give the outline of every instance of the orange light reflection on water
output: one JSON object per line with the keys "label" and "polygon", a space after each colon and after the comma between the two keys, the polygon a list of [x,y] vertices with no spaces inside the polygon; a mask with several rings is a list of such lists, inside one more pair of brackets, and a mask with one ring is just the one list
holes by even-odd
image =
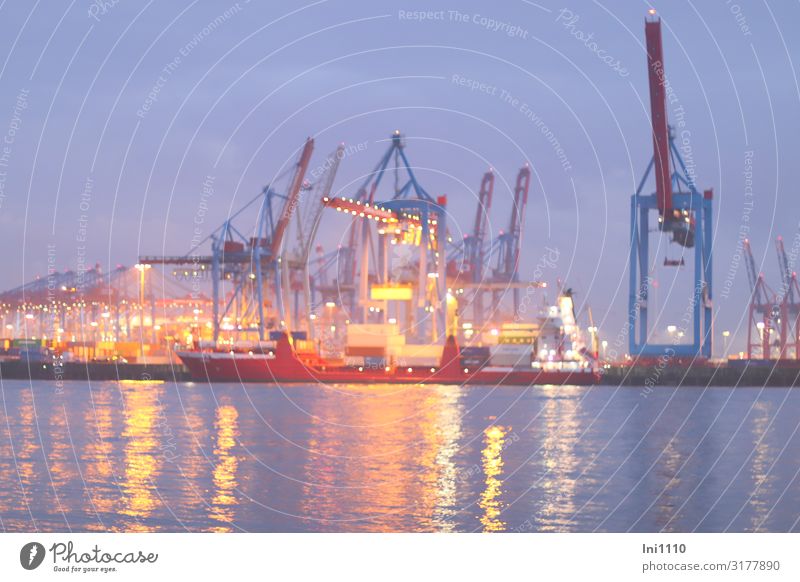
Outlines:
{"label": "orange light reflection on water", "polygon": [[86,427],[93,427],[88,430],[89,439],[81,455],[83,475],[92,506],[97,515],[97,522],[90,525],[89,528],[105,532],[108,528],[105,521],[115,509],[119,496],[119,490],[116,485],[113,462],[114,454],[113,440],[117,434],[114,429],[113,402],[114,396],[111,391],[100,389],[92,392],[91,406],[86,409],[83,420]]}
{"label": "orange light reflection on water", "polygon": [[[315,400],[309,421],[309,443],[312,448],[307,452],[301,509],[316,528],[355,531],[399,531],[407,523],[409,514],[415,516],[422,531],[446,531],[452,528],[456,505],[457,468],[453,460],[461,434],[460,388],[438,386],[346,385],[333,387],[329,396]],[[343,516],[338,520],[330,520],[330,515]]]}
{"label": "orange light reflection on water", "polygon": [[[14,415],[19,422],[15,431],[7,431],[3,440],[9,444],[1,450],[4,478],[0,483],[3,487],[0,491],[0,514],[3,518],[3,528],[10,531],[27,531],[38,528],[40,524],[33,515],[38,501],[36,489],[41,487],[41,482],[47,478],[37,471],[36,457],[41,454],[35,427],[35,413],[33,403],[33,395],[29,389],[24,389],[21,394],[21,401],[17,410],[8,410],[9,416]],[[19,521],[9,519],[8,514],[16,513],[21,516]],[[6,427],[9,418],[4,418]]]}
{"label": "orange light reflection on water", "polygon": [[121,485],[124,497],[120,513],[135,518],[127,527],[127,531],[152,531],[139,520],[149,517],[159,504],[155,491],[155,483],[159,473],[160,459],[156,429],[159,412],[159,387],[147,385],[138,385],[130,387],[120,387],[124,396],[125,410],[124,428],[121,436],[127,440],[123,450],[124,462],[124,473]]}
{"label": "orange light reflection on water", "polygon": [[232,531],[231,524],[235,518],[234,508],[239,503],[234,493],[238,486],[236,474],[238,467],[238,459],[232,451],[236,445],[236,439],[239,435],[238,422],[238,413],[235,407],[231,405],[222,405],[217,408],[216,413],[215,427],[217,431],[216,445],[214,449],[215,461],[213,473],[213,481],[215,492],[211,502],[210,517],[223,524],[210,529],[216,532],[225,532]]}
{"label": "orange light reflection on water", "polygon": [[22,396],[22,403],[19,409],[20,427],[19,439],[23,445],[16,450],[17,458],[16,462],[20,485],[24,489],[35,486],[41,478],[36,472],[35,455],[41,452],[35,429],[36,425],[32,391],[24,390]]}
{"label": "orange light reflection on water", "polygon": [[53,405],[50,411],[51,414],[45,426],[39,426],[42,431],[46,425],[49,435],[49,450],[46,454],[50,480],[49,493],[52,494],[51,511],[53,515],[62,514],[68,521],[70,494],[60,494],[70,489],[70,482],[78,476],[75,469],[72,446],[69,440],[69,430],[67,426],[66,410],[63,405]]}
{"label": "orange light reflection on water", "polygon": [[494,425],[484,430],[484,441],[485,445],[482,451],[482,464],[485,476],[485,488],[480,497],[479,506],[483,511],[480,519],[484,532],[496,532],[506,530],[506,525],[500,518],[502,504],[499,498],[502,492],[502,482],[498,477],[503,471],[502,451],[505,443],[505,438],[508,428]]}

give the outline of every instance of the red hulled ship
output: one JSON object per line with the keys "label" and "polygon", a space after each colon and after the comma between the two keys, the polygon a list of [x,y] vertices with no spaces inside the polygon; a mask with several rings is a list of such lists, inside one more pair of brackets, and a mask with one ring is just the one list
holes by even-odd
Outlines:
{"label": "red hulled ship", "polygon": [[190,372],[193,379],[200,381],[294,383],[362,383],[488,385],[590,385],[599,381],[599,372],[590,360],[571,362],[569,368],[562,362],[534,362],[528,367],[502,367],[479,363],[472,368],[465,364],[455,339],[451,336],[445,344],[439,364],[435,366],[356,366],[341,362],[328,361],[314,354],[297,353],[286,334],[280,334],[272,344],[274,347],[246,351],[238,349],[222,350],[215,349],[178,352],[179,356]]}

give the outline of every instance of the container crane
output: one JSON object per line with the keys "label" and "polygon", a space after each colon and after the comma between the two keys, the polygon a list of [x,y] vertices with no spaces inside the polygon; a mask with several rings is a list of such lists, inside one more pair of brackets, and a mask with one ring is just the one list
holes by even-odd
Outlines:
{"label": "container crane", "polygon": [[[297,203],[314,146],[314,140],[308,137],[293,169],[290,185],[285,196],[268,187],[242,207],[220,226],[183,256],[141,256],[139,263],[144,264],[180,265],[191,271],[193,278],[205,277],[210,272],[212,284],[213,318],[213,337],[216,344],[222,329],[234,333],[255,333],[263,342],[266,329],[277,327],[291,329],[290,314],[284,310],[284,279],[280,265],[284,237]],[[235,225],[236,220],[258,204],[258,210],[254,236],[248,236]],[[199,255],[198,248],[211,240],[211,255]],[[279,204],[280,210],[276,221],[273,213]],[[267,297],[274,297],[277,305],[268,302]],[[231,288],[229,295],[224,293],[224,285]],[[269,307],[269,313],[265,313],[265,307]]]}
{"label": "container crane", "polygon": [[[712,349],[712,227],[713,190],[699,192],[674,141],[674,136],[668,124],[666,101],[667,82],[664,70],[661,23],[654,10],[650,10],[645,26],[651,109],[651,128],[653,140],[653,156],[631,200],[631,241],[629,293],[629,344],[631,357],[659,357],[668,351],[678,357],[711,358]],[[648,312],[648,299],[650,282],[649,227],[649,215],[652,210],[658,213],[658,232],[669,233],[673,242],[685,249],[694,248],[694,284],[691,302],[693,315],[692,344],[662,345],[649,343]],[[644,194],[644,188],[652,171],[655,182],[655,194]],[[682,259],[665,261],[665,266],[680,266],[685,263]]]}
{"label": "container crane", "polygon": [[756,353],[759,352],[761,359],[770,359],[770,337],[774,328],[773,322],[777,317],[778,311],[776,297],[772,290],[766,283],[763,275],[757,271],[749,239],[745,239],[743,243],[743,250],[751,294],[748,317],[747,359],[754,359]]}
{"label": "container crane", "polygon": [[61,272],[48,272],[47,276],[37,278],[13,289],[0,293],[0,316],[3,331],[10,329],[15,336],[26,338],[47,336],[56,340],[59,336],[98,337],[98,328],[94,327],[103,312],[106,321],[115,323],[115,334],[130,337],[130,320],[139,316],[141,329],[141,316],[145,312],[153,318],[155,314],[155,299],[151,292],[142,298],[139,285],[140,274],[136,269],[118,266],[106,273],[99,263],[84,270],[68,270]]}
{"label": "container crane", "polygon": [[[359,254],[362,261],[368,250],[370,233],[368,228],[363,224],[359,217],[355,216],[351,222],[347,244],[337,247],[337,275],[336,282],[337,294],[350,319],[357,321],[363,321],[363,314],[359,311],[356,293],[356,283],[359,273]],[[403,144],[397,131],[393,136],[392,144],[379,161],[357,191],[352,200],[361,203],[373,203],[377,189],[385,171],[394,156],[397,164],[398,153]],[[365,250],[359,253],[362,242],[366,242]],[[359,285],[359,289],[363,296],[364,289]]]}
{"label": "container crane", "polygon": [[480,286],[484,281],[484,274],[486,259],[486,246],[485,237],[488,230],[488,225],[491,208],[495,177],[494,173],[491,169],[484,174],[481,183],[473,229],[472,233],[464,237],[464,264],[468,270],[470,282],[475,286],[472,298],[473,319],[476,325],[482,326],[484,317],[484,294],[486,290]]}
{"label": "container crane", "polygon": [[[339,272],[340,281],[354,291],[356,276],[358,280],[358,303],[360,314],[354,306],[349,313],[351,319],[367,321],[371,314],[378,314],[386,322],[388,301],[400,301],[405,303],[405,328],[412,331],[420,340],[435,342],[444,339],[446,306],[448,299],[446,284],[446,249],[445,196],[433,199],[418,181],[404,151],[405,145],[400,132],[395,131],[388,149],[352,198],[340,197],[327,200],[325,204],[353,217],[349,246],[338,250],[341,262]],[[394,177],[391,197],[383,202],[375,201],[380,186],[387,173]],[[389,247],[398,249],[396,257],[390,257]],[[372,223],[379,224],[375,230],[370,227]],[[355,306],[355,291],[351,302]]]}
{"label": "container crane", "polygon": [[[292,320],[299,329],[302,321],[309,336],[314,337],[314,327],[310,318],[313,313],[312,289],[323,285],[313,282],[314,278],[319,276],[318,272],[309,269],[312,244],[315,239],[324,208],[323,200],[330,196],[340,163],[344,156],[344,145],[340,144],[335,151],[328,156],[324,165],[325,170],[314,185],[304,185],[304,190],[308,191],[295,214],[295,246],[288,252],[283,253],[281,264],[287,272],[283,278],[289,280],[289,285],[292,295]],[[300,317],[303,310],[305,317]]]}
{"label": "container crane", "polygon": [[[787,358],[800,359],[800,289],[797,278],[797,273],[792,270],[785,250],[783,238],[779,235],[776,240],[776,247],[781,274],[782,285],[778,299],[780,310],[780,353],[779,358],[783,359]],[[788,351],[791,347],[792,352]]]}
{"label": "container crane", "polygon": [[[531,175],[529,164],[525,164],[520,170],[517,176],[508,230],[499,234],[498,243],[497,263],[493,275],[493,283],[506,284],[512,288],[513,298],[513,314],[516,315],[519,309],[520,301],[519,270],[519,261]],[[494,289],[493,313],[497,312],[502,295],[502,290]]]}
{"label": "container crane", "polygon": [[311,294],[311,301],[310,308],[312,313],[317,311],[323,304],[341,298],[341,291],[338,285],[338,280],[335,279],[331,282],[330,274],[338,271],[340,255],[340,248],[326,253],[324,249],[321,245],[317,245],[315,251],[316,256],[313,262],[313,271],[310,278]]}

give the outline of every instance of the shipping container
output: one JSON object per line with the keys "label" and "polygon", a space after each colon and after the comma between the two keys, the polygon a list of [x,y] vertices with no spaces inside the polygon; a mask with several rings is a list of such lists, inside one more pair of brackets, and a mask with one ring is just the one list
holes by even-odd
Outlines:
{"label": "shipping container", "polygon": [[344,353],[348,356],[357,356],[378,357],[382,358],[386,356],[385,348],[378,346],[347,346]]}
{"label": "shipping container", "polygon": [[240,242],[234,241],[225,241],[223,244],[223,253],[229,253],[244,252],[244,244]]}
{"label": "shipping container", "polygon": [[347,328],[348,334],[352,333],[357,335],[362,334],[378,336],[387,335],[398,335],[400,331],[398,324],[388,324],[349,324]]}
{"label": "shipping container", "polygon": [[530,367],[533,350],[531,344],[507,344],[503,343],[493,347],[491,354],[491,366],[514,367],[520,367],[525,368]]}
{"label": "shipping container", "polygon": [[405,344],[405,337],[401,335],[378,335],[358,333],[360,334],[354,334],[348,331],[347,342],[347,346],[372,347],[380,347],[385,348],[389,346],[401,346]]}

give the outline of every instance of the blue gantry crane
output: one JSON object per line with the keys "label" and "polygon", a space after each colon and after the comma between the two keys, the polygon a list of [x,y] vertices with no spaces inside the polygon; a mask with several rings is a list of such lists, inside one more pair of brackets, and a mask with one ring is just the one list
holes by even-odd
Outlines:
{"label": "blue gantry crane", "polygon": [[[511,292],[513,302],[510,314],[511,318],[518,314],[520,307],[520,289],[528,287],[543,287],[543,282],[521,282],[519,272],[520,254],[523,241],[524,221],[527,207],[531,176],[530,166],[526,164],[518,172],[514,188],[508,230],[502,230],[490,241],[486,240],[489,233],[489,218],[494,196],[495,175],[492,168],[484,174],[478,195],[478,202],[472,231],[465,235],[461,243],[453,246],[448,267],[448,279],[451,286],[466,292],[459,304],[471,308],[472,319],[471,323],[481,330],[485,324],[507,319],[500,311],[503,299]],[[485,298],[488,294],[491,300],[487,311]]]}
{"label": "blue gantry crane", "polygon": [[780,316],[780,359],[800,359],[800,285],[798,285],[797,274],[791,267],[787,255],[782,237],[778,236],[776,240],[776,247],[781,275],[781,287],[777,299]]}
{"label": "blue gantry crane", "polygon": [[[314,140],[308,137],[293,169],[291,180],[286,194],[279,193],[269,186],[237,211],[218,228],[182,256],[140,256],[140,264],[179,265],[196,278],[211,277],[213,309],[213,339],[218,342],[221,331],[256,334],[263,341],[267,329],[291,329],[291,312],[285,308],[286,270],[282,268],[281,252],[286,232],[296,207],[314,146]],[[236,225],[241,217],[252,217],[252,208],[258,208],[255,225],[249,230]],[[210,240],[211,255],[200,255],[197,250]]]}
{"label": "blue gantry crane", "polygon": [[[338,276],[335,286],[349,319],[354,322],[368,322],[370,318],[387,319],[386,297],[401,297],[407,306],[405,328],[410,335],[434,341],[444,338],[447,296],[446,277],[446,247],[445,196],[433,198],[419,182],[405,153],[405,142],[399,131],[394,131],[386,151],[352,198],[334,197],[324,200],[326,205],[353,216],[348,244],[338,248]],[[380,186],[391,180],[389,196],[379,202]]]}
{"label": "blue gantry crane", "polygon": [[[651,10],[645,24],[654,154],[631,200],[631,240],[628,323],[630,355],[634,358],[658,357],[668,352],[672,357],[711,358],[712,348],[712,213],[713,191],[707,190],[701,194],[695,186],[695,182],[675,144],[674,134],[668,123],[666,105],[667,84],[664,69],[660,18]],[[651,342],[648,325],[648,300],[651,281],[649,241],[651,212],[658,212],[658,234],[670,236],[670,241],[686,249],[694,247],[694,285],[690,300],[692,319],[691,344],[657,344]],[[656,183],[655,194],[645,194],[644,188],[652,172]],[[680,260],[665,259],[665,266],[683,266],[684,261],[682,256]]]}
{"label": "blue gantry crane", "polygon": [[486,291],[481,285],[488,280],[486,272],[487,248],[486,238],[489,228],[489,220],[492,202],[495,179],[494,171],[491,169],[484,174],[482,179],[478,197],[478,203],[472,232],[464,237],[463,246],[463,264],[469,281],[473,287],[471,295],[473,316],[474,322],[478,327],[482,326],[485,316],[484,296]]}
{"label": "blue gantry crane", "polygon": [[492,311],[495,315],[499,308],[499,304],[505,291],[510,288],[512,292],[513,301],[512,308],[512,315],[517,316],[520,305],[520,286],[519,271],[520,253],[521,249],[531,176],[530,166],[526,164],[519,170],[516,180],[508,230],[500,233],[497,239],[497,263],[492,275],[493,293],[493,306]]}

